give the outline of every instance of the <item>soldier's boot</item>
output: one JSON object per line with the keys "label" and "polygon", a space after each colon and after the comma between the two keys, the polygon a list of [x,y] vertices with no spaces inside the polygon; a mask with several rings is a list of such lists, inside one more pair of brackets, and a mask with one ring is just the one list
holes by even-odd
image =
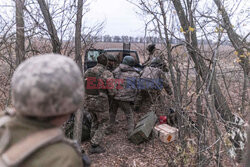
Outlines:
{"label": "soldier's boot", "polygon": [[130,136],[132,133],[134,129],[134,126],[128,126],[128,134],[126,135]]}
{"label": "soldier's boot", "polygon": [[117,109],[112,109],[114,110],[110,110],[109,113],[109,124],[107,128],[105,130],[105,134],[108,135],[109,135],[115,132],[114,128],[115,124],[119,123],[115,120],[117,112]]}
{"label": "soldier's boot", "polygon": [[95,154],[104,153],[106,151],[102,146],[98,145],[91,145],[91,147],[89,151],[90,154]]}
{"label": "soldier's boot", "polygon": [[134,123],[133,116],[127,116],[127,126],[128,134],[126,135],[130,136],[134,129]]}
{"label": "soldier's boot", "polygon": [[133,106],[132,107],[131,103],[123,102],[121,106],[126,116],[127,122],[127,126],[128,134],[126,135],[131,136],[129,135],[133,132],[134,128],[134,120],[132,108]]}

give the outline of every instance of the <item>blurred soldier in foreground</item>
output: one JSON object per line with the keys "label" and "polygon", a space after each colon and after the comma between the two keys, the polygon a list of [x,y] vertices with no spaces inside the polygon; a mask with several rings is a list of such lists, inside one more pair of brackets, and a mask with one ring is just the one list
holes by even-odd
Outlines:
{"label": "blurred soldier in foreground", "polygon": [[160,68],[165,72],[168,72],[168,70],[167,66],[165,62],[164,55],[161,50],[157,49],[155,46],[155,44],[150,44],[150,46],[149,44],[147,48],[148,54],[148,58],[143,64],[143,66],[149,66],[153,60],[155,58],[159,59],[161,62],[162,63]]}
{"label": "blurred soldier in foreground", "polygon": [[[140,89],[141,87],[140,97],[140,101],[144,103],[136,106],[137,107],[141,106],[146,108],[142,110],[148,110],[152,105],[157,103],[161,105],[166,103],[161,97],[161,93],[164,88],[168,95],[172,95],[172,91],[169,83],[164,72],[163,72],[161,68],[163,63],[160,58],[153,58],[152,63],[151,61],[150,66],[145,67],[141,73],[141,74],[139,85]],[[170,109],[170,105],[168,104],[167,104],[168,110]]]}
{"label": "blurred soldier in foreground", "polygon": [[120,80],[121,81],[118,86],[117,84],[116,90],[117,88],[117,93],[114,98],[110,112],[110,124],[109,128],[112,130],[115,123],[115,119],[117,112],[119,106],[125,114],[127,119],[127,123],[128,135],[133,131],[134,127],[134,123],[133,112],[132,107],[136,97],[137,93],[136,81],[139,76],[137,72],[133,67],[135,63],[135,61],[133,57],[129,56],[125,56],[121,64],[115,69],[113,73],[115,78]]}
{"label": "blurred soldier in foreground", "polygon": [[[86,155],[82,156],[80,148],[75,143],[64,138],[64,134],[60,127],[69,117],[71,113],[75,112],[81,103],[83,96],[83,84],[81,78],[81,73],[76,64],[73,60],[64,56],[53,54],[49,54],[47,55],[36,56],[27,60],[20,64],[14,73],[11,83],[12,100],[16,111],[16,116],[12,118],[0,128],[0,166],[3,167],[13,166],[34,167],[43,167],[47,166],[60,167],[67,167],[71,166],[78,167],[91,165]],[[83,162],[87,163],[84,166]]]}
{"label": "blurred soldier in foreground", "polygon": [[[96,153],[101,153],[105,152],[105,149],[101,146],[100,146],[106,127],[105,121],[109,120],[108,119],[108,116],[109,106],[108,96],[114,96],[116,90],[112,87],[114,79],[112,73],[106,69],[107,63],[108,62],[107,57],[103,54],[101,54],[97,59],[97,65],[94,67],[87,70],[84,77],[85,79],[85,90],[86,94],[85,105],[87,109],[88,112],[92,115],[91,134],[91,145],[90,152],[91,154]],[[105,87],[111,83],[111,87]]]}

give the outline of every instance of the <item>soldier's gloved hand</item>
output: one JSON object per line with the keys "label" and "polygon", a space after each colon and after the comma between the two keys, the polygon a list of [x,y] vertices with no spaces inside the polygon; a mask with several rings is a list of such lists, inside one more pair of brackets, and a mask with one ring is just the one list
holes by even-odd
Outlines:
{"label": "soldier's gloved hand", "polygon": [[85,167],[90,167],[91,163],[91,161],[89,157],[84,153],[82,155],[82,159],[84,166]]}

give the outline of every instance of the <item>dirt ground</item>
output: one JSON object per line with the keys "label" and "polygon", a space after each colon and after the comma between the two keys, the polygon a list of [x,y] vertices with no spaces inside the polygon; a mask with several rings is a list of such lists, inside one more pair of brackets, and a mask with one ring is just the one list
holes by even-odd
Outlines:
{"label": "dirt ground", "polygon": [[[157,138],[151,137],[149,141],[142,143],[138,145],[134,144],[127,139],[126,120],[124,113],[119,109],[116,117],[117,123],[115,129],[116,132],[110,135],[105,135],[104,137],[102,147],[103,145],[107,152],[100,154],[88,154],[88,151],[90,147],[90,143],[91,142],[87,141],[81,144],[84,150],[85,150],[91,159],[92,163],[91,167],[187,167],[191,166],[195,167],[198,166],[196,160],[197,156],[196,151],[197,143],[193,143],[194,139],[194,136],[189,136],[186,142],[188,149],[183,152],[180,142],[180,138],[178,138],[174,141],[167,144],[162,142]],[[223,157],[223,164],[228,167],[243,167],[239,164],[236,164],[233,160],[228,157],[226,152],[223,152],[221,156]],[[136,123],[145,113],[134,113],[135,121]],[[213,167],[217,165],[211,161],[207,167]],[[215,152],[215,148],[210,147],[210,152]],[[187,144],[190,142],[191,144]],[[212,154],[212,158],[214,158]]]}
{"label": "dirt ground", "polygon": [[[175,152],[175,141],[168,144],[162,143],[159,139],[153,138],[146,142],[136,145],[131,142],[127,139],[126,123],[126,119],[124,113],[119,110],[117,116],[117,124],[115,133],[104,137],[103,141],[103,145],[107,152],[100,154],[95,154],[89,155],[92,161],[92,167],[151,167],[161,167],[170,166],[167,164],[174,160],[173,152]],[[88,141],[83,143],[83,148],[88,152],[90,145]],[[146,113],[135,113],[135,120],[137,120]]]}

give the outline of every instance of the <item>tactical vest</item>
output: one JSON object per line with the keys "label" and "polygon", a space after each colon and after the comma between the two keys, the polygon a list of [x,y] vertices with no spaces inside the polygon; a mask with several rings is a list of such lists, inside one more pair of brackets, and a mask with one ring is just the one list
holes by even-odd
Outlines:
{"label": "tactical vest", "polygon": [[102,79],[102,77],[101,77],[104,71],[100,70],[97,72],[96,72],[92,69],[88,69],[90,70],[86,71],[84,78],[85,78],[85,93],[88,95],[94,95],[98,96],[100,93],[100,89],[96,88],[98,89],[93,88],[94,86],[97,87],[98,85],[98,79]]}
{"label": "tactical vest", "polygon": [[161,90],[163,87],[162,79],[161,81],[159,77],[160,72],[159,74],[160,69],[153,67],[145,67],[143,71],[141,72],[139,85],[140,85],[142,90],[146,90],[150,89],[155,90]]}

